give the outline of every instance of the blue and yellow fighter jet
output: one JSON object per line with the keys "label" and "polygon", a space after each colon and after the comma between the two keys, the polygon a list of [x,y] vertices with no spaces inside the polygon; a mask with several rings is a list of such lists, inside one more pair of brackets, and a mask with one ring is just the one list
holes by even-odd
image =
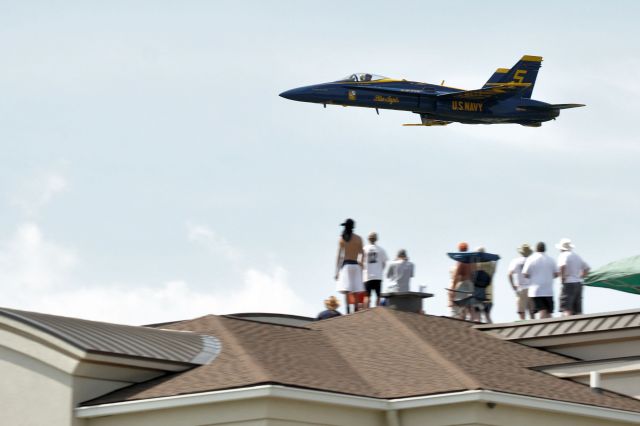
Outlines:
{"label": "blue and yellow fighter jet", "polygon": [[444,86],[444,82],[440,85],[394,79],[366,73],[356,73],[339,81],[297,88],[281,93],[280,96],[292,100],[316,103],[363,107],[379,109],[388,109],[410,111],[420,115],[422,124],[404,124],[408,126],[441,126],[456,122],[468,124],[483,124],[514,123],[531,127],[540,127],[541,123],[558,117],[561,109],[580,107],[584,104],[551,104],[531,99],[532,94],[538,71],[541,67],[542,57],[538,56],[525,55],[510,69],[498,68],[482,88],[474,90],[465,90]]}

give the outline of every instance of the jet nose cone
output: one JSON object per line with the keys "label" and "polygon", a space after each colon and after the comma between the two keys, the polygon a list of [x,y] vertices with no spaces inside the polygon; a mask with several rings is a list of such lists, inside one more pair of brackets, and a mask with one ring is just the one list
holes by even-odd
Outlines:
{"label": "jet nose cone", "polygon": [[302,91],[299,87],[295,89],[287,90],[287,91],[280,93],[280,95],[279,96],[287,99],[294,100],[300,100],[302,96]]}
{"label": "jet nose cone", "polygon": [[330,98],[328,97],[329,93],[328,89],[321,85],[314,85],[308,86],[295,88],[284,92],[280,94],[281,97],[292,100],[296,101],[316,103],[323,103],[327,102]]}

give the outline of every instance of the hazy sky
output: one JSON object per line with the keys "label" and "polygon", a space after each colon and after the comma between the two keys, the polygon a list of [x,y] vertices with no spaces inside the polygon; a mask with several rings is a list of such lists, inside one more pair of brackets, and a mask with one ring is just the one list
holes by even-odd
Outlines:
{"label": "hazy sky", "polygon": [[[446,255],[461,239],[501,255],[495,284],[495,320],[515,320],[515,300],[506,278],[507,265],[522,242],[546,241],[555,258],[554,242],[569,236],[592,268],[637,253],[640,227],[638,108],[640,56],[640,2],[373,2],[112,1],[108,2],[0,2],[0,306],[131,323],[145,323],[232,312],[263,311],[315,315],[335,287],[333,276],[339,223],[353,216],[360,234],[378,230],[381,244],[391,254],[404,247],[416,265],[414,288],[423,283],[436,297],[426,302],[427,313],[447,314],[445,288],[451,263]],[[334,80],[358,71],[474,89],[480,87],[497,67],[510,67],[524,54],[544,56],[533,98],[554,103],[586,103],[586,108],[563,111],[559,119],[534,129],[513,125],[477,126],[454,124],[441,128],[401,127],[420,120],[415,114],[303,104],[282,99],[277,94],[293,87]],[[587,288],[586,312],[637,308],[640,297],[611,290]]]}

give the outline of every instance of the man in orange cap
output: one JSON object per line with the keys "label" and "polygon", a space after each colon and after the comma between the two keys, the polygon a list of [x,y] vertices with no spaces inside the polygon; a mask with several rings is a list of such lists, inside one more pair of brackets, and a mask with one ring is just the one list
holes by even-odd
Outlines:
{"label": "man in orange cap", "polygon": [[[477,321],[479,316],[473,307],[474,298],[473,297],[473,283],[472,279],[473,271],[473,265],[469,263],[457,262],[452,271],[449,295],[449,306],[452,311],[452,316],[462,319],[469,319]],[[458,244],[458,251],[463,252],[468,251],[468,245],[465,241]]]}

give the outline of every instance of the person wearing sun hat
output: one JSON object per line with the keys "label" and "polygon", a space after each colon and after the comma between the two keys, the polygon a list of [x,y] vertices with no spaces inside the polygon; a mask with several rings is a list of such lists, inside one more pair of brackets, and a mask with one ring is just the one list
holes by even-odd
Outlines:
{"label": "person wearing sun hat", "polygon": [[322,320],[331,318],[342,315],[336,310],[340,305],[336,297],[335,296],[331,296],[324,301],[326,310],[319,313],[316,320]]}
{"label": "person wearing sun hat", "polygon": [[528,291],[529,283],[528,279],[523,276],[522,271],[525,261],[533,252],[528,244],[522,244],[517,250],[521,256],[513,259],[510,264],[508,270],[508,278],[511,285],[516,294],[517,304],[517,312],[521,320],[527,319],[525,318],[528,311],[530,319],[534,318],[535,309],[531,300],[528,296]]}
{"label": "person wearing sun hat", "polygon": [[580,314],[582,313],[582,295],[583,279],[590,270],[589,265],[577,254],[573,250],[575,247],[570,239],[563,237],[556,246],[560,253],[557,260],[558,274],[561,280],[562,287],[560,299],[560,309],[565,316]]}

